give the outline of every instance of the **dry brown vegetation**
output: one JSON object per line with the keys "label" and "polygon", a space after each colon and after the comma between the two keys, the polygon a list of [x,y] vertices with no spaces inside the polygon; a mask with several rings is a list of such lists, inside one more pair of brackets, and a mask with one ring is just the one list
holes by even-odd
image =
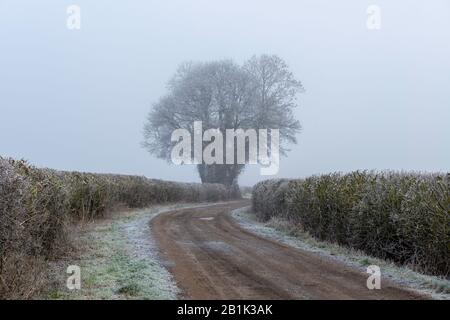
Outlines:
{"label": "dry brown vegetation", "polygon": [[273,217],[283,218],[320,240],[328,241],[361,250],[370,255],[395,262],[401,265],[408,265],[419,271],[448,278],[450,274],[450,174],[431,174],[384,172],[355,172],[347,174],[330,174],[295,180],[267,180],[256,185],[253,191],[253,208],[260,220],[266,221]]}
{"label": "dry brown vegetation", "polygon": [[39,169],[26,162],[0,158],[0,298],[17,298],[24,299],[33,297],[44,285],[43,274],[47,261],[58,258],[70,245],[65,226],[74,221],[95,219],[118,206],[126,206],[130,208],[143,208],[157,203],[176,202],[197,202],[227,200],[233,195],[225,186],[216,184],[193,184],[170,182],[134,176],[82,173],[76,172],[63,172],[47,169]]}

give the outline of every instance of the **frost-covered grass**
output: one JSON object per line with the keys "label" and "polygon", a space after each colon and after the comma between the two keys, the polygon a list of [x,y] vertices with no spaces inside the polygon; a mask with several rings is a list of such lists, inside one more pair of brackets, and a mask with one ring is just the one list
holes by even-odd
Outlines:
{"label": "frost-covered grass", "polygon": [[[150,220],[159,214],[173,209],[204,206],[208,204],[176,204],[156,207],[149,209],[117,214],[109,218],[91,223],[82,227],[75,232],[78,239],[76,245],[79,253],[76,258],[63,260],[65,262],[59,262],[52,273],[55,278],[56,287],[45,297],[51,299],[176,299],[179,291],[170,274],[159,259],[156,246],[151,237]],[[65,271],[68,265],[79,265],[81,269],[81,290],[68,290],[65,286],[66,276]]]}
{"label": "frost-covered grass", "polygon": [[330,259],[334,259],[365,272],[367,265],[379,265],[383,276],[399,284],[426,294],[430,294],[432,298],[450,300],[450,281],[440,277],[425,275],[412,270],[406,266],[399,266],[391,262],[370,256],[360,251],[328,242],[318,240],[291,223],[279,217],[272,217],[268,222],[260,222],[249,206],[235,210],[232,214],[242,227],[264,237],[270,238],[291,246],[300,249],[318,254]]}

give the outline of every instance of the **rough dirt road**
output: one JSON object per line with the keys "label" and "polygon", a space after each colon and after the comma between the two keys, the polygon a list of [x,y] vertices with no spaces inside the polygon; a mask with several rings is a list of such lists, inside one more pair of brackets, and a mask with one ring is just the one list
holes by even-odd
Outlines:
{"label": "rough dirt road", "polygon": [[367,274],[360,272],[335,261],[273,241],[258,236],[240,228],[230,215],[231,210],[250,204],[242,201],[194,209],[184,209],[162,214],[151,221],[151,228],[165,262],[183,293],[180,298],[185,299],[419,299],[423,297],[399,287],[382,278],[382,290],[368,290],[366,286]]}

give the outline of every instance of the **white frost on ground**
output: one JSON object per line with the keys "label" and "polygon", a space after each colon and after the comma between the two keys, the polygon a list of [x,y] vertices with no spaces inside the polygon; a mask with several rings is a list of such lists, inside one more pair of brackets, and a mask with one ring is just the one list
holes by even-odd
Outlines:
{"label": "white frost on ground", "polygon": [[275,218],[265,223],[259,222],[249,206],[233,210],[232,215],[242,227],[261,236],[272,239],[299,249],[315,253],[329,259],[337,260],[365,272],[368,265],[379,265],[383,277],[388,278],[394,282],[419,292],[431,295],[435,299],[450,300],[450,281],[439,277],[425,275],[414,271],[406,267],[400,267],[394,264],[384,260],[368,256],[359,251],[327,242],[319,241],[307,234],[289,225],[286,221]]}
{"label": "white frost on ground", "polygon": [[[56,299],[176,299],[179,293],[177,285],[159,257],[158,249],[151,235],[150,221],[159,214],[178,209],[196,208],[213,205],[218,203],[204,203],[200,204],[183,204],[161,205],[146,209],[129,212],[116,213],[107,218],[95,221],[76,232],[78,249],[82,252],[77,259],[72,259],[59,263],[55,271],[58,284],[58,289],[49,293],[47,298]],[[65,271],[66,265],[79,265],[81,269],[81,290],[70,291],[64,287],[66,276]]]}

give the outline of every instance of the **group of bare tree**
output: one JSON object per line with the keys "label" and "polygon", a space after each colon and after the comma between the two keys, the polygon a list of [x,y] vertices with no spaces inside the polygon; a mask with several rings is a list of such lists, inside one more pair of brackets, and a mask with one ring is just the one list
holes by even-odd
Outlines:
{"label": "group of bare tree", "polygon": [[[280,129],[280,151],[282,155],[287,151],[285,143],[296,143],[296,134],[301,128],[299,121],[294,118],[293,111],[297,104],[297,94],[303,90],[302,84],[294,76],[282,59],[274,55],[263,55],[258,57],[254,56],[242,65],[229,60],[200,63],[183,63],[168,84],[168,93],[157,102],[149,114],[144,129],[144,147],[151,153],[160,158],[170,160],[171,153],[174,143],[171,139],[172,132],[176,129],[186,129],[193,135],[193,121],[203,121],[203,130],[212,129],[218,129],[225,134],[225,129]],[[220,183],[230,186],[237,183],[238,178],[246,164],[213,164],[209,165],[202,163],[197,165],[197,170],[203,183]]]}

